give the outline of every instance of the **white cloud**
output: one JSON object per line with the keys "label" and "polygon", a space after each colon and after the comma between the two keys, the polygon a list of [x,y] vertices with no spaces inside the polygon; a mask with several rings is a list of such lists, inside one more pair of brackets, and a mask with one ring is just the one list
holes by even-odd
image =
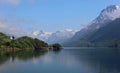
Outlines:
{"label": "white cloud", "polygon": [[[8,25],[7,19],[1,18],[0,19],[0,32],[2,32],[8,35],[21,36],[25,34],[26,33],[22,33],[24,32],[20,29],[23,29],[18,26],[14,24],[15,25],[11,25],[14,23],[9,23]],[[17,23],[16,22],[16,24],[17,24]]]}
{"label": "white cloud", "polygon": [[21,0],[0,0],[0,4],[3,5],[11,4],[12,5],[19,5],[19,4]]}
{"label": "white cloud", "polygon": [[[22,0],[0,0],[0,5],[15,5],[15,6],[19,5],[22,2]],[[29,4],[35,4],[35,0],[27,0],[27,1]],[[23,1],[25,1],[23,0]]]}
{"label": "white cloud", "polygon": [[85,22],[80,25],[84,28],[85,28],[90,26],[91,24],[91,22]]}

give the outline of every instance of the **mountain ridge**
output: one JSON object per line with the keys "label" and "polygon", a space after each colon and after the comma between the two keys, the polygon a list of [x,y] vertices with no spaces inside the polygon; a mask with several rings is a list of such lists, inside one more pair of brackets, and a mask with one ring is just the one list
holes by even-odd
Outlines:
{"label": "mountain ridge", "polygon": [[[77,46],[77,45],[79,46],[81,44],[85,46],[88,45],[86,46],[90,45],[88,46],[94,45],[90,42],[93,42],[93,40],[97,42],[95,39],[96,38],[98,38],[99,40],[101,39],[97,37],[103,37],[104,39],[104,36],[102,36],[103,33],[110,34],[112,34],[107,32],[109,31],[101,31],[104,29],[102,28],[107,29],[107,27],[110,27],[112,31],[112,29],[112,27],[115,26],[115,25],[111,25],[114,24],[116,24],[117,27],[118,26],[119,27],[117,24],[117,23],[114,23],[120,19],[117,18],[120,18],[120,5],[112,5],[110,6],[109,6],[101,11],[100,15],[95,19],[91,22],[89,26],[84,28],[76,33],[72,38],[73,39],[70,39],[62,44],[64,45],[62,46],[69,46],[69,45],[73,46]],[[116,26],[117,29],[117,30],[114,29],[116,28],[113,29],[114,30],[116,31],[119,30]],[[120,32],[116,32],[118,33],[114,35],[120,34]],[[109,25],[113,26],[111,27]],[[100,32],[104,32],[102,33],[100,33]],[[108,36],[107,36],[108,38],[110,37]],[[103,40],[100,41],[103,42]],[[98,30],[99,32],[98,34]],[[116,38],[117,40],[117,37]]]}

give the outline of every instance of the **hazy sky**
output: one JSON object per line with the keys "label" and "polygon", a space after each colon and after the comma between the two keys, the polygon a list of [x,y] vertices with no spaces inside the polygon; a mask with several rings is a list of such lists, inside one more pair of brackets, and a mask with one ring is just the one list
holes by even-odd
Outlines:
{"label": "hazy sky", "polygon": [[84,24],[96,18],[99,14],[102,9],[103,9],[107,6],[116,4],[120,4],[120,0],[0,0],[0,27],[5,28],[13,27],[13,28],[9,30],[13,30],[13,31],[17,29],[29,32],[30,31],[38,31],[40,30],[54,32],[58,30],[71,29],[78,30],[85,26],[82,24]]}

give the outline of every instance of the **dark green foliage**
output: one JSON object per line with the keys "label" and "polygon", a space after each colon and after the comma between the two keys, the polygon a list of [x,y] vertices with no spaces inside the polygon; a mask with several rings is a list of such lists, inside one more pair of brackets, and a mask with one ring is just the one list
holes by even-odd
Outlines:
{"label": "dark green foliage", "polygon": [[13,41],[13,43],[14,47],[21,48],[21,49],[28,48],[34,48],[34,39],[33,39],[30,37],[25,36],[20,38],[19,38]]}
{"label": "dark green foliage", "polygon": [[36,38],[34,40],[34,46],[41,47],[48,47],[48,44],[43,41],[40,40]]}
{"label": "dark green foliage", "polygon": [[[0,33],[0,48],[5,48],[10,46],[10,43],[9,42],[11,41],[9,36],[4,35],[6,34]],[[6,45],[7,45],[7,46],[6,47]]]}
{"label": "dark green foliage", "polygon": [[11,48],[15,47],[13,48],[24,49],[34,49],[36,47],[40,48],[44,47],[48,47],[48,44],[43,41],[40,40],[36,38],[34,39],[30,37],[26,36],[21,37],[16,39],[10,39],[10,37],[5,35],[6,34],[0,33],[0,48]]}
{"label": "dark green foliage", "polygon": [[18,48],[23,48],[21,49],[26,48],[30,48],[34,49],[36,47],[40,48],[44,47],[48,47],[48,44],[43,41],[40,40],[36,38],[34,39],[30,37],[25,36],[20,38],[19,38],[14,41],[14,46]]}
{"label": "dark green foliage", "polygon": [[53,44],[52,47],[53,47],[53,51],[58,51],[62,49],[62,46],[60,44],[56,43],[57,44]]}

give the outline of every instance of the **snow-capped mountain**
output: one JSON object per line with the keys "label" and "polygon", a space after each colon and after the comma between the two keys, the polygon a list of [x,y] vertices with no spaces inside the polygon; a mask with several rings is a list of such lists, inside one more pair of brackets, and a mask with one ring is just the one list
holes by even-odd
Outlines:
{"label": "snow-capped mountain", "polygon": [[89,23],[89,26],[86,27],[81,30],[87,31],[86,32],[86,33],[90,31],[98,30],[99,28],[103,27],[108,23],[118,18],[120,18],[120,5],[111,5],[102,10],[99,16]]}
{"label": "snow-capped mountain", "polygon": [[77,41],[81,39],[85,39],[94,33],[94,31],[95,31],[103,27],[110,22],[111,22],[117,18],[120,18],[120,5],[113,5],[109,6],[102,10],[99,16],[88,24],[90,25],[86,27],[79,31],[68,29],[55,32],[50,32],[36,31],[29,33],[29,35],[32,35],[30,36],[35,37],[47,42],[51,44],[54,43],[62,43],[68,40],[69,38],[71,42],[72,41]]}
{"label": "snow-capped mountain", "polygon": [[[65,42],[70,42],[65,45],[65,44],[63,45],[67,46],[72,45],[73,46],[77,44],[78,46],[79,44],[77,43],[82,43],[79,41],[91,41],[91,38],[95,40],[96,39],[100,39],[98,38],[103,36],[102,35],[101,33],[100,34],[99,36],[97,35],[94,34],[99,30],[101,30],[102,27],[103,28],[106,26],[108,26],[109,29],[109,24],[114,21],[118,18],[120,18],[120,5],[112,5],[110,6],[109,6],[102,10],[99,16],[89,23],[89,26],[86,27],[77,32],[73,37],[71,37],[73,38],[68,41]],[[98,36],[98,37],[93,38],[93,36]],[[99,31],[103,33],[105,32],[103,31],[104,32],[101,31]],[[105,31],[106,33],[108,32],[106,31]],[[111,30],[113,30],[112,28]],[[99,34],[98,32],[97,34]],[[112,34],[111,32],[110,34]],[[106,28],[107,30],[107,27]]]}
{"label": "snow-capped mountain", "polygon": [[46,41],[48,38],[52,33],[53,32],[49,32],[39,31],[34,31],[27,34],[32,37],[42,39],[40,40]]}
{"label": "snow-capped mountain", "polygon": [[27,34],[30,36],[36,38],[38,38],[46,42],[51,44],[54,43],[61,43],[66,40],[72,37],[73,37],[73,35],[78,31],[76,30],[67,29],[65,30],[57,31],[53,33],[51,32],[38,31],[34,31]]}
{"label": "snow-capped mountain", "polygon": [[120,5],[113,5],[109,6],[102,10],[100,14],[94,21],[96,23],[103,23],[111,20],[115,20],[115,19],[120,17]]}
{"label": "snow-capped mountain", "polygon": [[95,30],[100,28],[104,26],[108,23],[116,19],[116,18],[120,18],[120,5],[111,5],[107,7],[101,11],[100,15],[91,22],[87,28],[87,30]]}
{"label": "snow-capped mountain", "polygon": [[89,25],[78,32],[82,32],[87,33],[87,32],[96,30],[104,26],[108,23],[116,19],[116,18],[120,18],[120,5],[111,5],[107,7],[100,12],[99,16],[89,23],[86,25]]}
{"label": "snow-capped mountain", "polygon": [[73,38],[73,35],[78,31],[76,30],[67,29],[65,30],[58,31],[56,32],[51,34],[46,41],[47,41],[47,42],[52,44],[53,43],[61,43],[67,40],[68,38],[69,40],[72,36]]}

